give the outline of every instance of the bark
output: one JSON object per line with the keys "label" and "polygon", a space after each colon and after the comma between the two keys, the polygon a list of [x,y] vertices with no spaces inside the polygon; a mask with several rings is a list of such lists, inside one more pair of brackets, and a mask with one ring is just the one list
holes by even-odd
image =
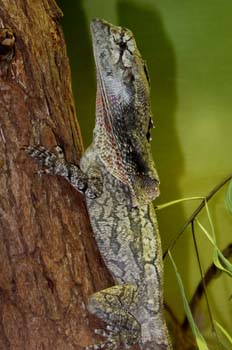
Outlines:
{"label": "bark", "polygon": [[0,70],[0,349],[19,350],[23,349],[64,350],[78,349],[93,342],[89,325],[95,326],[96,321],[89,317],[86,307],[87,297],[95,291],[110,286],[111,279],[101,260],[92,235],[83,197],[62,179],[46,175],[40,177],[37,173],[37,167],[21,148],[25,145],[41,144],[52,150],[57,143],[63,146],[68,160],[77,164],[83,150],[81,138],[76,116],[71,87],[69,63],[67,58],[65,44],[59,21],[62,14],[53,0],[0,0],[0,28],[11,28],[15,36],[15,50],[9,47],[10,55],[0,48],[1,61]]}

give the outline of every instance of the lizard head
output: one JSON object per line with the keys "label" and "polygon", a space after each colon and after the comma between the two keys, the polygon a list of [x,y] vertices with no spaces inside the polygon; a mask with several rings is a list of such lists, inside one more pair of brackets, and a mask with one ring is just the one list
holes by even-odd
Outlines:
{"label": "lizard head", "polygon": [[115,26],[103,20],[96,19],[91,22],[91,30],[97,77],[96,128],[95,126],[94,139],[98,146],[99,156],[111,174],[130,187],[133,205],[149,203],[153,199],[157,197],[159,193],[158,185],[159,181],[152,156],[150,144],[149,143],[151,139],[150,131],[153,126],[150,102],[150,82],[146,65],[138,49],[132,32],[124,27]]}

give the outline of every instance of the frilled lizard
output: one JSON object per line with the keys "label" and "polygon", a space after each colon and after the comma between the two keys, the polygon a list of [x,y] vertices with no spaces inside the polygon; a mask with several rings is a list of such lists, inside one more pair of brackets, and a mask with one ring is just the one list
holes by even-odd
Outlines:
{"label": "frilled lizard", "polygon": [[162,253],[156,217],[151,201],[159,195],[159,180],[151,153],[150,141],[151,137],[150,132],[153,125],[150,104],[150,85],[147,68],[137,48],[133,33],[125,28],[112,25],[102,20],[96,19],[91,22],[91,29],[97,76],[96,121],[92,143],[83,156],[79,166],[67,162],[61,148],[57,146],[57,153],[52,153],[41,146],[27,148],[27,153],[42,166],[46,173],[63,176],[78,190],[84,192],[93,232],[101,254],[115,281],[114,286],[91,295],[88,306],[89,311],[107,323],[107,331],[102,333],[107,337],[105,341],[88,349],[116,349],[120,347],[130,347],[137,342],[142,350],[171,350],[172,348],[163,314],[163,272]]}

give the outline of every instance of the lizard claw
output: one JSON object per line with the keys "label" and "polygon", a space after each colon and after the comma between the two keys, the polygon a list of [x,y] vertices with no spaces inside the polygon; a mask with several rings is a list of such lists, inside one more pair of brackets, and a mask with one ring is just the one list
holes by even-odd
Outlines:
{"label": "lizard claw", "polygon": [[[51,152],[44,147],[39,145],[40,146],[32,146],[24,147],[24,149],[28,155],[36,161],[36,162],[43,168],[38,171],[39,176],[40,175],[44,173],[49,174],[54,174],[54,166],[57,162],[58,158],[59,159],[57,155]],[[59,160],[61,163],[62,161]]]}
{"label": "lizard claw", "polygon": [[118,348],[120,344],[119,344],[118,340],[113,338],[114,337],[108,337],[108,339],[104,342],[99,343],[97,344],[86,346],[83,348],[86,350],[98,350],[102,349],[109,350],[114,350]]}
{"label": "lizard claw", "polygon": [[95,329],[94,332],[95,334],[105,337],[109,337],[109,335],[113,335],[113,333],[109,332],[108,332],[105,330],[99,329]]}
{"label": "lizard claw", "polygon": [[85,192],[86,197],[91,198],[89,199],[93,199],[97,197],[97,195],[91,190],[93,189],[87,188],[87,190]]}
{"label": "lizard claw", "polygon": [[55,148],[56,153],[58,158],[61,160],[65,161],[65,156],[64,151],[61,146],[57,145]]}

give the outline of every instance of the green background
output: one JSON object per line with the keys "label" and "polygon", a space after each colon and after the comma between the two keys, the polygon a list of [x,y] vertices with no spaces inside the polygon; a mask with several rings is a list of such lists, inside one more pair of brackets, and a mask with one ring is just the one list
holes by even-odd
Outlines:
{"label": "green background", "polygon": [[[232,2],[228,0],[155,0],[84,0],[58,0],[59,4],[64,13],[63,25],[72,69],[73,84],[78,116],[85,147],[91,142],[95,110],[95,71],[89,29],[90,20],[95,17],[103,18],[115,24],[126,26],[133,31],[139,48],[148,65],[152,84],[152,106],[156,128],[153,132],[153,151],[161,182],[161,195],[157,203],[163,203],[179,198],[205,195],[231,171],[232,129],[232,47],[231,22]],[[172,252],[182,277],[188,298],[192,295],[200,278],[196,257],[190,230],[187,230]],[[227,330],[231,332],[232,316],[232,301],[228,299],[232,294],[232,283],[228,276],[222,276],[212,282],[209,288],[209,299],[215,317]],[[158,216],[164,251],[198,203],[197,201],[183,203],[158,212]],[[226,211],[224,201],[226,187],[209,203],[216,230],[219,247],[223,249],[232,241],[232,216]],[[179,319],[183,319],[183,309],[180,294],[173,270],[167,258],[165,262],[165,299]],[[197,229],[202,265],[206,269],[212,262],[212,247]],[[207,330],[208,318],[207,313],[203,312],[199,314],[199,325],[211,343],[211,329]],[[209,227],[204,213],[200,218],[202,223]]]}

